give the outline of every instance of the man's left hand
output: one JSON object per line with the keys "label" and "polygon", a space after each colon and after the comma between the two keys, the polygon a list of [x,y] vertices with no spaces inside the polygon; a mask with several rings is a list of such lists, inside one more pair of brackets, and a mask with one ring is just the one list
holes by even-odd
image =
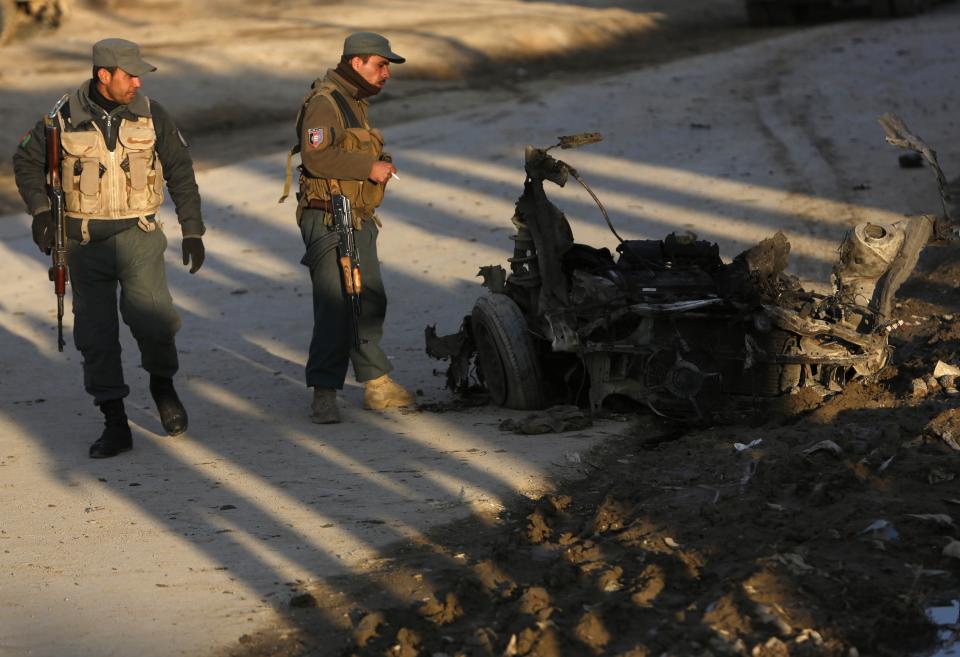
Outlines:
{"label": "man's left hand", "polygon": [[188,237],[182,239],[182,248],[183,264],[186,266],[192,264],[189,271],[192,274],[196,273],[201,267],[205,258],[205,248],[201,238],[197,237]]}

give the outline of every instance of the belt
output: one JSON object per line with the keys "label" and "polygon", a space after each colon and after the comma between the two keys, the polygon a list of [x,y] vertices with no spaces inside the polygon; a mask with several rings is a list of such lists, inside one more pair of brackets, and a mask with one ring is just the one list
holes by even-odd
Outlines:
{"label": "belt", "polygon": [[308,201],[306,205],[307,208],[321,210],[328,213],[333,213],[333,208],[332,204],[329,200],[321,199],[313,199]]}

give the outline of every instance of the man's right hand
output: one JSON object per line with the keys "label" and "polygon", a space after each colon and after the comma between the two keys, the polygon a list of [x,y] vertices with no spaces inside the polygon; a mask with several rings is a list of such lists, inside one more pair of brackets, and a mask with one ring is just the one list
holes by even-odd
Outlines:
{"label": "man's right hand", "polygon": [[379,160],[373,163],[369,177],[369,179],[380,184],[385,183],[390,177],[393,172],[397,171],[396,167],[390,162]]}
{"label": "man's right hand", "polygon": [[47,210],[34,215],[31,228],[32,232],[33,240],[37,245],[42,253],[49,255],[54,244],[56,227],[51,211]]}

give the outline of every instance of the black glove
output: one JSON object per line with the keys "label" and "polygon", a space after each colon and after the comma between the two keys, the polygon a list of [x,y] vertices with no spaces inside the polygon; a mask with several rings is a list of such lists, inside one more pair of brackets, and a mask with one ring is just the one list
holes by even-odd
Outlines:
{"label": "black glove", "polygon": [[39,213],[33,217],[32,226],[31,225],[33,240],[42,253],[49,255],[54,244],[56,227],[51,211],[47,210]]}
{"label": "black glove", "polygon": [[201,238],[197,237],[189,237],[182,240],[183,265],[192,265],[189,271],[192,274],[196,273],[201,267],[205,258],[205,249]]}

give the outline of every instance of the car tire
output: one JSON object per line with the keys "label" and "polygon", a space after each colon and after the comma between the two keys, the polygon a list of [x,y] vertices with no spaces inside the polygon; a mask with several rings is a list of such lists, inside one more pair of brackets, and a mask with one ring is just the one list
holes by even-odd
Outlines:
{"label": "car tire", "polygon": [[495,293],[478,298],[472,312],[471,327],[478,354],[478,366],[493,403],[509,408],[523,410],[534,410],[543,408],[545,400],[541,368],[534,343],[521,310],[511,298],[504,294]]}
{"label": "car tire", "polygon": [[[802,366],[795,363],[758,363],[754,372],[753,387],[753,392],[762,396],[778,396],[799,385],[801,374]],[[796,336],[786,331],[775,329],[763,337],[759,341],[767,353],[772,356],[790,355],[796,352]]]}

